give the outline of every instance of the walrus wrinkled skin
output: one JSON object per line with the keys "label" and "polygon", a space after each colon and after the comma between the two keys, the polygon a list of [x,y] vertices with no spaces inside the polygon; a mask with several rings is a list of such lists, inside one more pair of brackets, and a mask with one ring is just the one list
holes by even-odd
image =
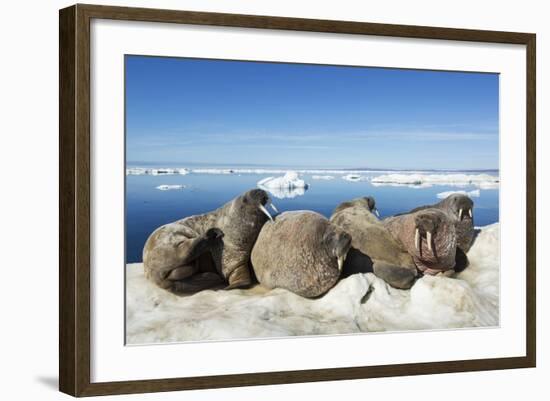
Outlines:
{"label": "walrus wrinkled skin", "polygon": [[372,272],[392,286],[401,289],[407,289],[412,286],[418,274],[416,266],[412,257],[402,245],[392,235],[384,225],[372,212],[375,208],[375,203],[373,197],[367,197],[345,202],[337,207],[330,219],[331,223],[335,225],[351,235],[352,243],[344,264],[343,277],[358,273]]}
{"label": "walrus wrinkled skin", "polygon": [[340,276],[341,268],[351,243],[351,236],[334,226],[323,216],[315,212],[307,211],[282,212],[273,222],[267,222],[263,227],[252,250],[251,260],[255,275],[262,285],[269,288],[284,288],[294,293],[307,298],[317,297],[325,293],[336,284]]}
{"label": "walrus wrinkled skin", "polygon": [[211,212],[199,215],[192,216],[161,226],[152,233],[147,240],[143,252],[143,262],[146,277],[160,287],[177,294],[190,294],[209,288],[236,288],[251,284],[251,274],[249,265],[250,253],[263,224],[271,217],[264,205],[271,203],[266,191],[255,189],[249,191]]}
{"label": "walrus wrinkled skin", "polygon": [[446,198],[439,202],[433,205],[422,206],[414,209],[409,212],[410,213],[430,208],[437,208],[449,214],[449,215],[455,222],[457,234],[457,245],[464,253],[468,252],[472,244],[475,233],[474,226],[473,212],[474,202],[467,196],[463,194],[451,194]]}
{"label": "walrus wrinkled skin", "polygon": [[435,275],[442,272],[453,273],[456,263],[457,237],[455,223],[445,211],[434,208],[420,210],[416,212],[392,217],[383,220],[382,224],[386,227],[393,237],[412,257],[417,268],[425,274]]}

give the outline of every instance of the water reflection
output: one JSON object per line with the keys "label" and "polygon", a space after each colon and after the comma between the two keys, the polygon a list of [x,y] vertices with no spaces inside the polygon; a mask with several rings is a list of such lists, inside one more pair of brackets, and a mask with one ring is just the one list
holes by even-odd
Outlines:
{"label": "water reflection", "polygon": [[296,187],[292,188],[288,187],[278,187],[272,188],[261,185],[258,185],[259,188],[265,190],[273,196],[279,199],[294,198],[305,195],[306,190],[307,192],[307,187],[299,187],[301,188]]}

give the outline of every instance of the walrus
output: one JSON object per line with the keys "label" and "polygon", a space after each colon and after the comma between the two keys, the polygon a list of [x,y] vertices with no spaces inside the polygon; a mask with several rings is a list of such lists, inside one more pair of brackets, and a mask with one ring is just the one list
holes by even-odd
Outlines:
{"label": "walrus", "polygon": [[402,213],[396,216],[412,213],[430,208],[435,208],[444,211],[455,223],[457,239],[456,264],[454,270],[457,272],[464,270],[469,264],[467,253],[472,245],[475,234],[473,212],[474,202],[466,195],[456,193],[449,196],[436,204],[417,207],[408,212]]}
{"label": "walrus", "polygon": [[380,215],[376,205],[375,199],[371,196],[364,197],[356,198],[350,201],[346,201],[341,203],[337,206],[333,212],[333,215],[344,209],[355,206],[363,206],[371,212],[375,213],[378,218]]}
{"label": "walrus", "polygon": [[143,250],[143,262],[146,277],[162,288],[176,294],[190,294],[209,288],[215,289],[220,288],[231,289],[249,285],[252,281],[249,265],[250,253],[260,231],[265,222],[272,217],[265,206],[269,204],[276,210],[265,190],[253,189],[239,196],[213,211],[204,214],[191,216],[159,227],[148,237]]}
{"label": "walrus", "polygon": [[455,223],[447,213],[437,208],[426,208],[415,212],[387,218],[381,222],[384,226],[400,244],[412,257],[417,268],[424,274],[434,275],[447,272],[453,273],[456,263],[457,241],[457,235]]}
{"label": "walrus", "polygon": [[457,236],[457,245],[463,253],[467,253],[471,247],[475,233],[474,226],[473,212],[474,202],[467,195],[456,193],[450,195],[436,204],[423,206],[414,209],[407,213],[412,213],[429,208],[434,208],[442,210],[449,214],[451,218],[455,221]]}
{"label": "walrus", "polygon": [[330,219],[331,223],[350,234],[352,239],[351,248],[348,253],[343,268],[343,276],[349,276],[356,273],[363,273],[372,272],[392,286],[401,289],[407,289],[412,286],[418,274],[416,266],[412,257],[402,245],[392,235],[384,225],[373,213],[375,209],[375,203],[373,197],[366,197],[344,202],[337,206]]}
{"label": "walrus", "polygon": [[267,288],[284,288],[298,295],[309,298],[321,296],[334,286],[339,279],[344,260],[351,244],[351,239],[350,235],[331,224],[325,217],[318,213],[310,211],[294,211],[281,213],[275,220],[267,222],[263,227],[252,250],[251,261],[254,272],[259,282]]}

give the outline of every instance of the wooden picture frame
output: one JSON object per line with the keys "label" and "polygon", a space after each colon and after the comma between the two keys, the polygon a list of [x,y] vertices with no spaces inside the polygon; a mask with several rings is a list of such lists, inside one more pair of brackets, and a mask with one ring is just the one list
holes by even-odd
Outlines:
{"label": "wooden picture frame", "polygon": [[[60,89],[59,117],[60,131],[59,198],[60,231],[59,356],[59,391],[75,396],[83,396],[197,389],[368,378],[533,367],[536,362],[536,264],[536,210],[535,65],[536,38],[534,34],[355,22],[195,12],[88,5],[79,4],[60,10],[59,18],[60,36]],[[527,117],[525,122],[527,136],[526,251],[526,355],[522,357],[483,359],[359,367],[334,368],[297,371],[263,372],[227,375],[93,383],[90,379],[91,346],[90,320],[90,124],[90,20],[102,19],[267,29],[431,39],[526,45],[527,94]]]}

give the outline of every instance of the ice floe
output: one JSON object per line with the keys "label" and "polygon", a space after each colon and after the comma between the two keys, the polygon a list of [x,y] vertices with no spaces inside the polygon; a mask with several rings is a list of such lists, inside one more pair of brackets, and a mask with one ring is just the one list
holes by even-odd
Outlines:
{"label": "ice floe", "polygon": [[281,199],[284,198],[291,198],[303,195],[308,188],[308,184],[302,179],[300,177],[298,173],[294,171],[287,171],[284,176],[276,177],[267,177],[257,182],[257,186],[269,192],[274,196]]}
{"label": "ice floe", "polygon": [[468,191],[459,190],[453,191],[447,191],[439,193],[435,196],[440,199],[444,199],[451,195],[456,194],[460,194],[465,195],[471,197],[480,197],[480,191],[481,190],[477,189],[476,190]]}
{"label": "ice floe", "polygon": [[151,168],[134,167],[126,169],[126,174],[129,175],[185,175],[190,173],[190,170],[186,168]]}
{"label": "ice floe", "polygon": [[237,171],[233,169],[217,169],[207,168],[201,169],[203,168],[199,168],[197,169],[192,169],[192,172],[198,174],[224,174],[224,175],[237,173],[241,173],[241,171]]}
{"label": "ice floe", "polygon": [[156,187],[156,189],[164,191],[173,190],[179,190],[184,189],[187,187],[184,185],[168,185],[164,184],[166,185],[160,185]]}
{"label": "ice floe", "polygon": [[499,181],[499,177],[487,174],[463,174],[459,173],[453,174],[405,174],[397,173],[395,174],[387,174],[372,178],[372,183],[378,185],[391,185],[420,186],[425,187],[435,185],[464,186],[471,185],[488,188],[490,186],[498,188]]}
{"label": "ice floe", "polygon": [[334,178],[334,176],[328,175],[312,175],[312,179],[317,180],[333,180]]}
{"label": "ice floe", "polygon": [[343,180],[354,182],[360,181],[364,181],[368,179],[368,178],[363,176],[359,174],[350,173],[343,176],[342,177]]}
{"label": "ice floe", "polygon": [[468,255],[471,265],[455,277],[426,276],[418,280],[410,290],[396,290],[371,273],[354,275],[342,280],[323,297],[313,300],[303,298],[283,289],[268,290],[258,285],[246,290],[214,291],[207,290],[188,297],[179,297],[157,287],[145,279],[142,264],[127,264],[126,269],[126,317],[127,343],[136,344],[233,339],[237,338],[270,337],[391,331],[464,328],[499,325],[499,223],[480,228]]}

